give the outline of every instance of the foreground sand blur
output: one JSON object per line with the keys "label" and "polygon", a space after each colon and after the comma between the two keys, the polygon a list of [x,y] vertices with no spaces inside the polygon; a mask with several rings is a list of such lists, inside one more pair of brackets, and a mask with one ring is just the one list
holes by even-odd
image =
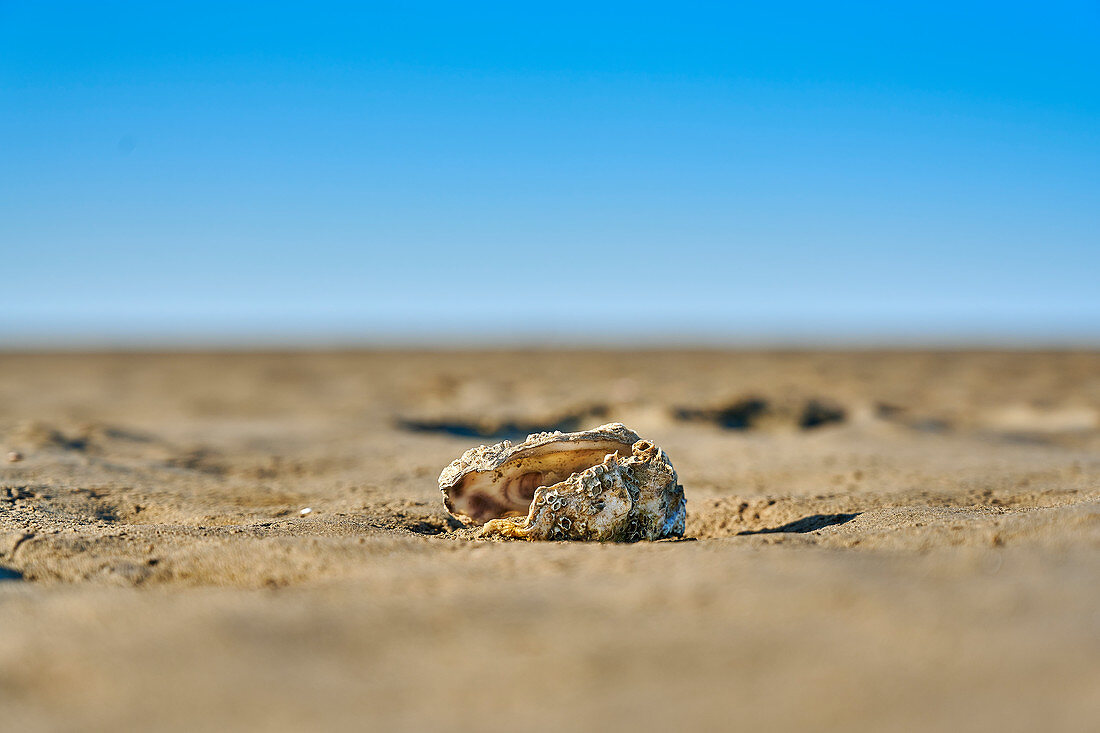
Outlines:
{"label": "foreground sand blur", "polygon": [[[375,353],[68,355],[0,354],[0,454],[22,459],[0,465],[0,715],[5,730],[468,730],[707,730],[1100,730],[1100,354],[1090,353],[379,352]],[[689,517],[686,540],[626,546],[473,542],[456,537],[435,488],[439,469],[470,446],[542,429],[586,427],[614,420],[624,422],[669,452],[687,492]]]}

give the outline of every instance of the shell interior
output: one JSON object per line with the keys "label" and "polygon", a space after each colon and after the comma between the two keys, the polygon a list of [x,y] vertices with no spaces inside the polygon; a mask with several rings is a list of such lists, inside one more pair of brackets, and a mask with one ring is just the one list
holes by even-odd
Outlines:
{"label": "shell interior", "polygon": [[574,474],[602,462],[607,455],[617,452],[625,456],[631,454],[631,444],[613,440],[590,440],[592,441],[554,442],[522,451],[494,470],[470,472],[448,490],[448,508],[454,513],[465,515],[482,524],[490,519],[527,515],[537,488],[556,484]]}

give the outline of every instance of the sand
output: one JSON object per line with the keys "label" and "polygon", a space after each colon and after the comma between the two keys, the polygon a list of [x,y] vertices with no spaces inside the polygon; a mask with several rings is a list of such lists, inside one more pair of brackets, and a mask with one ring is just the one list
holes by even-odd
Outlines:
{"label": "sand", "polygon": [[[1092,731],[1100,729],[1100,354],[1081,352],[548,352],[383,352],[259,354],[0,354],[0,719],[5,730],[658,730]],[[471,542],[447,519],[435,482],[440,469],[468,447],[535,430],[589,426],[622,421],[669,452],[688,494],[688,532],[683,540],[629,545]]]}

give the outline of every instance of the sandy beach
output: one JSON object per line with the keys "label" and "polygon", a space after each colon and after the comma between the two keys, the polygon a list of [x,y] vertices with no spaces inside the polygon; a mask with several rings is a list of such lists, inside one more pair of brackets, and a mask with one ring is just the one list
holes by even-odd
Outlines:
{"label": "sandy beach", "polygon": [[[1092,731],[1100,729],[1100,353],[903,351],[564,351],[0,354],[0,712],[5,730],[659,730]],[[616,420],[667,450],[688,496],[687,532],[683,540],[614,545],[475,541],[463,536],[444,510],[436,481],[441,469],[469,447],[542,430],[587,428]]]}

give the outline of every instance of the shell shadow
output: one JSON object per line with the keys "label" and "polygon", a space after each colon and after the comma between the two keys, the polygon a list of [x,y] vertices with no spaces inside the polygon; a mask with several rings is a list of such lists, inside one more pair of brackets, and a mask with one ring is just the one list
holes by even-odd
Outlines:
{"label": "shell shadow", "polygon": [[0,566],[0,582],[7,581],[15,581],[23,579],[23,574],[19,571],[8,567]]}
{"label": "shell shadow", "polygon": [[811,515],[777,527],[742,531],[736,534],[741,535],[750,535],[776,533],[807,533],[831,526],[841,525],[851,521],[860,515],[860,511],[855,513],[823,514]]}

